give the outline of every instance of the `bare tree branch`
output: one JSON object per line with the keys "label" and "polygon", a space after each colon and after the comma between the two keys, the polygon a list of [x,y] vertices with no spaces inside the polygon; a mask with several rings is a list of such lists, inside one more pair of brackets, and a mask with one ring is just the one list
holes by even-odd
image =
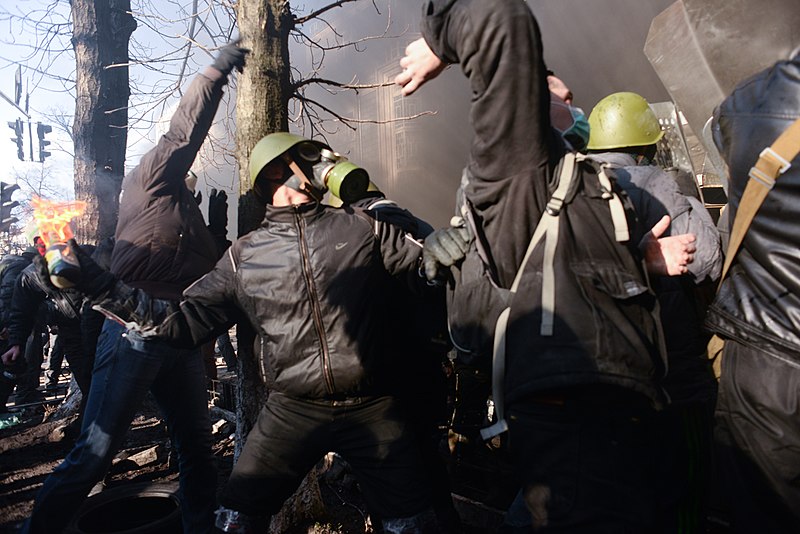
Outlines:
{"label": "bare tree branch", "polygon": [[295,25],[300,25],[313,19],[319,18],[323,14],[328,11],[335,8],[340,7],[345,4],[357,1],[359,0],[338,0],[311,13],[307,15],[300,17],[294,17],[294,21]]}
{"label": "bare tree branch", "polygon": [[358,84],[338,82],[338,81],[315,77],[302,80],[294,83],[293,87],[295,91],[311,84],[315,84],[326,85],[336,87],[343,89],[354,90],[357,94],[359,90],[366,89],[371,89],[394,86],[394,82],[389,82],[365,84]]}

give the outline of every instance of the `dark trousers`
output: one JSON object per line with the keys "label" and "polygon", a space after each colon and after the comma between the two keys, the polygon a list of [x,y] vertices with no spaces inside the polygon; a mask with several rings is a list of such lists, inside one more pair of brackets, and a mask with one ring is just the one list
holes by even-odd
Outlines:
{"label": "dark trousers", "polygon": [[722,360],[722,372],[717,406],[715,435],[723,493],[728,502],[732,531],[738,533],[779,533],[800,532],[800,367],[795,354],[782,358],[726,339]]}
{"label": "dark trousers", "polygon": [[669,406],[657,414],[655,431],[659,437],[657,463],[661,470],[656,486],[659,504],[659,531],[668,534],[698,534],[706,531],[706,520],[712,473],[713,417],[715,398],[709,400]]}
{"label": "dark trousers", "polygon": [[551,395],[516,403],[508,408],[510,453],[519,477],[527,507],[532,512],[534,532],[545,533],[637,534],[655,532],[656,506],[654,456],[656,437],[652,431],[653,412],[644,396],[609,387]]}
{"label": "dark trousers", "polygon": [[17,404],[29,402],[35,402],[41,399],[41,394],[38,390],[40,378],[42,373],[42,365],[44,357],[43,352],[43,343],[41,330],[37,326],[29,337],[24,348],[24,369],[20,371],[17,377]]}
{"label": "dark trousers", "polygon": [[46,480],[36,499],[32,516],[22,529],[26,533],[59,533],[63,531],[93,486],[104,477],[148,391],[152,392],[162,411],[179,461],[181,506],[185,533],[211,532],[215,505],[216,469],[211,447],[211,433],[205,386],[206,379],[202,360],[197,350],[179,350],[162,343],[143,340],[113,321],[106,321],[98,342],[95,364],[81,434],[71,452]]}
{"label": "dark trousers", "polygon": [[320,458],[329,451],[337,452],[348,462],[360,484],[367,505],[384,519],[410,517],[425,511],[431,504],[429,483],[420,461],[417,444],[409,430],[397,401],[391,397],[352,399],[342,402],[301,400],[272,392],[246,442],[243,451],[220,498],[221,506],[252,516],[267,516],[276,513]]}

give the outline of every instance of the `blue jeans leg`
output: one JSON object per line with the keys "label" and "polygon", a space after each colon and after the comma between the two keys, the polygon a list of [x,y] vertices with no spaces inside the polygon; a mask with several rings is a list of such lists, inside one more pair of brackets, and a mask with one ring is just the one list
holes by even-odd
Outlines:
{"label": "blue jeans leg", "polygon": [[105,476],[113,456],[122,444],[127,430],[146,393],[159,373],[162,363],[161,358],[134,350],[126,337],[124,327],[107,320],[98,342],[95,364],[81,434],[71,452],[46,480],[37,497],[32,516],[23,528],[23,533],[55,533],[63,531],[93,486]]}
{"label": "blue jeans leg", "polygon": [[173,445],[178,456],[180,479],[180,493],[183,517],[184,531],[199,534],[210,532],[213,526],[216,503],[216,468],[212,448],[211,423],[207,405],[206,374],[200,350],[178,350],[161,344],[152,351],[162,353],[165,363],[154,383],[152,390],[164,416]]}

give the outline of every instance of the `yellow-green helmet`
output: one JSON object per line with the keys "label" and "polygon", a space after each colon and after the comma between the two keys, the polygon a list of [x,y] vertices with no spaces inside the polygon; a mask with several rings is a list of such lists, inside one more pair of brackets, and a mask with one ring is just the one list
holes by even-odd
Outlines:
{"label": "yellow-green helmet", "polygon": [[587,147],[590,150],[601,150],[652,145],[661,139],[663,132],[657,118],[646,100],[640,95],[630,92],[618,92],[610,95],[602,99],[594,108],[589,117],[590,135]]}
{"label": "yellow-green helmet", "polygon": [[[294,146],[302,142],[310,141],[302,136],[297,135],[286,132],[276,132],[263,137],[253,148],[250,155],[249,166],[250,182],[253,187],[259,174],[269,163]],[[328,148],[326,144],[315,141],[311,141],[319,146]]]}

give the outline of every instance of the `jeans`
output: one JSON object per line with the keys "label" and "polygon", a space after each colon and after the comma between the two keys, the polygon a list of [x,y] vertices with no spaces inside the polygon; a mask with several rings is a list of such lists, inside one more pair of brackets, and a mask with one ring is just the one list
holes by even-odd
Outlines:
{"label": "jeans", "polygon": [[185,532],[196,533],[212,532],[217,477],[211,447],[211,434],[203,363],[198,351],[176,349],[160,342],[146,340],[126,331],[120,324],[106,320],[98,342],[95,364],[80,437],[67,457],[46,480],[37,497],[32,516],[23,528],[22,533],[59,533],[65,528],[93,486],[104,478],[114,456],[122,444],[127,431],[148,390],[152,391],[165,419],[173,445],[179,460],[181,505]]}

